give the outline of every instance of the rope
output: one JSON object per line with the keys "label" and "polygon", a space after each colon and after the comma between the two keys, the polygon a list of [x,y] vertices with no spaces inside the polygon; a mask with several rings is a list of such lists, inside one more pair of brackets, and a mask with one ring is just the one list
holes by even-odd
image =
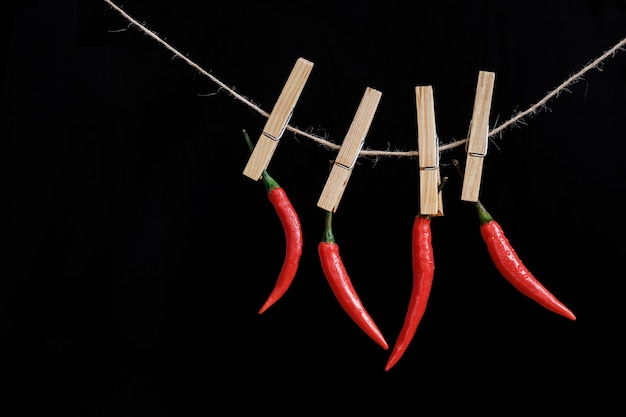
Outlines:
{"label": "rope", "polygon": [[[516,113],[513,117],[489,131],[488,137],[500,135],[508,128],[523,122],[524,118],[535,115],[546,106],[548,102],[557,97],[561,93],[568,90],[570,86],[581,80],[585,74],[593,69],[598,69],[603,62],[614,56],[626,46],[626,38],[624,38],[602,54],[565,80],[541,99],[524,111]],[[134,26],[156,41],[179,58],[208,78],[220,87],[219,91],[227,92],[231,96],[266,118],[269,117],[269,113],[258,106],[184,55],[143,24],[139,22],[110,0],[103,0],[106,3]],[[359,156],[388,157],[415,157],[419,156],[419,151],[391,151],[364,149],[359,152]],[[288,124],[285,129],[298,135],[314,141],[327,148],[338,150],[341,146],[323,138],[301,130]],[[468,139],[464,138],[439,146],[440,151],[451,149],[466,143]]]}

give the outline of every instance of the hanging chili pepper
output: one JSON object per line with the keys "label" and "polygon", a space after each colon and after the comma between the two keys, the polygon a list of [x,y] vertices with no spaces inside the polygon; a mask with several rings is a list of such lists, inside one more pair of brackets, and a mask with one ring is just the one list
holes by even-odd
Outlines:
{"label": "hanging chili pepper", "polygon": [[527,268],[522,262],[514,249],[505,235],[500,224],[491,217],[479,200],[475,204],[479,214],[481,235],[486,244],[490,255],[496,267],[499,271],[518,291],[532,299],[547,309],[571,320],[576,320],[575,315],[540,283]]}
{"label": "hanging chili pepper", "polygon": [[[284,189],[268,174],[264,169],[262,173],[262,178],[268,197],[274,208],[281,222],[284,231],[286,243],[285,255],[281,270],[274,287],[272,291],[258,313],[261,314],[265,311],[282,297],[288,289],[294,278],[298,268],[303,246],[303,237],[299,218]],[[244,138],[252,151],[253,146],[246,131],[243,130]]]}
{"label": "hanging chili pepper", "polygon": [[417,215],[415,218],[412,231],[412,253],[413,285],[408,308],[406,313],[405,320],[385,368],[386,371],[393,367],[403,355],[408,347],[424,314],[430,293],[432,285],[435,268],[432,243],[431,224],[431,217],[427,215]]}
{"label": "hanging chili pepper", "polygon": [[[504,232],[501,226],[487,211],[478,199],[475,203],[479,216],[481,236],[486,244],[490,256],[499,272],[520,292],[538,303],[545,308],[571,320],[576,320],[575,315],[537,280],[520,259]],[[453,163],[461,177],[463,176],[458,160],[453,159]]]}
{"label": "hanging chili pepper", "polygon": [[325,228],[323,238],[318,247],[318,251],[323,271],[334,294],[342,307],[352,319],[364,332],[384,349],[388,349],[388,345],[379,329],[363,305],[353,286],[339,253],[339,248],[335,240],[332,228],[332,212],[325,210]]}

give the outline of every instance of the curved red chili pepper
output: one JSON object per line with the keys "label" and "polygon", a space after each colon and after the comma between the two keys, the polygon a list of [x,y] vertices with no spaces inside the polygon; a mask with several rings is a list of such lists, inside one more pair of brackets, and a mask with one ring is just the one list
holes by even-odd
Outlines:
{"label": "curved red chili pepper", "polygon": [[263,179],[268,189],[268,197],[274,207],[283,227],[286,241],[285,255],[281,270],[276,282],[275,286],[258,313],[261,314],[282,297],[291,284],[297,271],[302,253],[303,243],[303,237],[299,218],[284,189],[276,184],[268,174],[264,171]]}
{"label": "curved red chili pepper", "polygon": [[412,232],[412,251],[413,285],[408,308],[406,313],[405,320],[385,368],[386,371],[393,367],[406,351],[424,314],[426,308],[432,285],[435,267],[432,243],[431,224],[431,216],[417,215],[414,221]]}
{"label": "curved red chili pepper", "polygon": [[325,230],[323,239],[318,246],[318,252],[324,274],[336,298],[342,307],[352,319],[364,332],[384,349],[388,349],[388,345],[379,329],[363,305],[353,286],[339,253],[339,248],[335,241],[332,231],[332,212],[326,210]]}
{"label": "curved red chili pepper", "polygon": [[[302,253],[303,243],[303,236],[299,216],[290,201],[284,189],[268,174],[266,170],[262,170],[262,178],[266,191],[267,195],[277,214],[283,228],[285,236],[285,255],[282,266],[274,287],[272,291],[258,313],[260,315],[281,298],[289,288],[294,278],[297,271]],[[253,146],[246,131],[243,130],[244,138],[252,151]]]}
{"label": "curved red chili pepper", "polygon": [[480,220],[480,228],[482,237],[486,244],[490,255],[496,267],[499,271],[518,291],[532,299],[547,309],[571,320],[576,320],[575,315],[540,283],[527,268],[522,262],[503,231],[500,224],[491,217],[479,200],[476,204]]}

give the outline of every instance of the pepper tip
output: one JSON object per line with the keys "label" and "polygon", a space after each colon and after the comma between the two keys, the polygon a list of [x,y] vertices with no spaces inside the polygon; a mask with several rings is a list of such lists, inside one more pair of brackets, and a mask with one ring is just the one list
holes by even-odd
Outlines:
{"label": "pepper tip", "polygon": [[385,350],[388,350],[389,347],[388,344],[385,339],[381,336],[381,337],[378,341],[377,339],[378,344]]}
{"label": "pepper tip", "polygon": [[258,312],[258,314],[261,314],[265,312],[273,303],[268,301],[266,302],[265,302],[263,306],[262,306]]}
{"label": "pepper tip", "polygon": [[393,350],[388,359],[385,367],[385,371],[387,371],[391,369],[401,358],[403,356],[404,350],[400,345],[396,344],[396,345]]}

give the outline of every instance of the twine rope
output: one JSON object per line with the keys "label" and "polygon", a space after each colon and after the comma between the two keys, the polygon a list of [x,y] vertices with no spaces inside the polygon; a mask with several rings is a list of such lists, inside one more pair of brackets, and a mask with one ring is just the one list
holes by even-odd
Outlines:
{"label": "twine rope", "polygon": [[[572,85],[581,80],[585,74],[593,69],[601,69],[600,64],[613,57],[626,46],[626,38],[624,38],[566,79],[541,99],[522,112],[518,112],[508,120],[489,131],[488,136],[490,138],[503,133],[506,129],[524,122],[525,118],[538,114],[542,109],[546,108],[547,103],[569,89]],[[250,100],[237,92],[218,78],[187,57],[151,30],[131,16],[110,0],[102,0],[129,22],[131,26],[135,26],[193,68],[219,86],[219,91],[225,92],[261,115],[268,118],[270,114]],[[363,149],[359,152],[359,156],[380,157],[415,157],[419,156],[419,151],[396,151]],[[314,141],[327,148],[338,150],[341,146],[324,138],[299,129],[288,124],[285,129],[298,135]],[[438,146],[440,151],[451,149],[459,146],[467,142],[467,137]]]}

